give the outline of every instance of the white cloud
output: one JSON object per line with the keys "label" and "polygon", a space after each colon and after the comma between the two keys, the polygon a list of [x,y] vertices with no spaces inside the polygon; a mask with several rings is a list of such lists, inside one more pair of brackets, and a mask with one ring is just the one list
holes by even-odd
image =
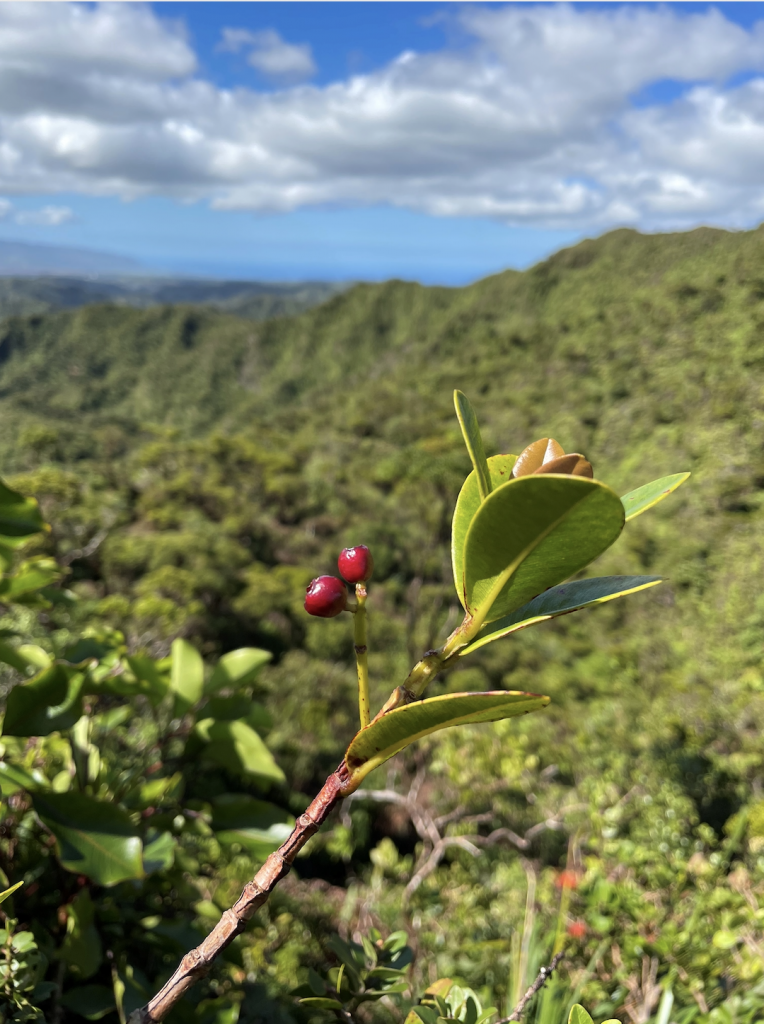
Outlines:
{"label": "white cloud", "polygon": [[[265,94],[251,89],[226,90],[196,76],[196,59],[179,24],[159,20],[150,8],[137,4],[4,4],[0,4],[0,189],[7,194],[64,191],[131,197],[160,192],[184,200],[207,200],[220,209],[289,210],[309,204],[393,204],[444,216],[464,215],[551,226],[593,226],[627,222],[650,228],[706,222],[745,224],[761,218],[764,201],[761,155],[764,150],[764,22],[746,31],[712,8],[700,13],[641,5],[579,9],[560,4],[464,7],[457,14],[464,45],[426,54],[408,52],[379,70],[325,86],[300,85]],[[308,77],[315,69],[309,47],[286,43],[276,32],[226,29],[224,48],[246,52],[252,65],[282,83]],[[652,88],[666,78],[686,84],[684,94],[667,104],[649,100]]]}
{"label": "white cloud", "polygon": [[22,225],[51,226],[57,226],[71,221],[75,216],[70,208],[62,206],[47,205],[39,209],[19,211],[14,218],[15,222]]}
{"label": "white cloud", "polygon": [[249,48],[249,53],[247,59],[249,64],[271,81],[283,84],[289,84],[303,81],[313,76],[317,69],[313,59],[310,46],[306,44],[289,44],[274,30],[269,29],[256,32],[241,29],[223,28],[223,37],[219,49],[225,51],[237,52],[243,48]]}

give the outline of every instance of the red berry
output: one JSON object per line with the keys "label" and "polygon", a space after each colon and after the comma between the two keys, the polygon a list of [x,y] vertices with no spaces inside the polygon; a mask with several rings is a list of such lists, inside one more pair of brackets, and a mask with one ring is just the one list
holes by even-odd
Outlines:
{"label": "red berry", "polygon": [[372,576],[374,565],[373,558],[367,546],[363,545],[343,549],[338,560],[339,571],[346,581],[353,584],[367,581]]}
{"label": "red berry", "polygon": [[312,615],[322,617],[335,617],[345,609],[347,604],[347,590],[345,584],[336,577],[326,575],[314,579],[308,587],[304,604],[305,610]]}

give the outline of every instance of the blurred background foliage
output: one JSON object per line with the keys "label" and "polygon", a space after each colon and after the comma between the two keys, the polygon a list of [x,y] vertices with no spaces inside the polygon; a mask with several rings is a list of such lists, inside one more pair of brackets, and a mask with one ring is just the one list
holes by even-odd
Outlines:
{"label": "blurred background foliage", "polygon": [[[508,272],[459,290],[398,282],[356,286],[299,315],[257,322],[197,304],[137,309],[111,304],[9,317],[0,323],[0,463],[9,486],[37,498],[48,530],[29,537],[21,554],[51,574],[39,604],[6,600],[0,629],[21,660],[1,670],[4,693],[32,672],[91,638],[87,673],[130,671],[128,657],[150,659],[165,687],[155,707],[148,692],[82,691],[99,765],[141,787],[166,780],[165,804],[151,805],[174,843],[172,865],[109,885],[67,867],[52,826],[23,786],[4,786],[0,852],[8,882],[26,881],[10,902],[10,917],[41,951],[32,975],[55,986],[41,1006],[48,1019],[118,1019],[114,994],[154,988],[258,866],[263,850],[216,839],[215,800],[228,792],[297,815],[339,760],[356,727],[354,659],[348,622],[309,620],[301,605],[310,578],[334,569],[342,546],[367,543],[377,565],[369,597],[372,703],[378,707],[416,659],[458,623],[448,550],[453,502],[469,467],[450,400],[454,386],[466,392],[478,412],[488,452],[516,452],[548,434],[592,461],[596,476],[621,493],[664,474],[692,469],[692,479],[661,506],[632,523],[590,574],[662,573],[668,583],[619,602],[558,619],[485,648],[437,682],[433,691],[521,688],[551,695],[550,708],[523,720],[445,732],[377,771],[316,838],[220,968],[174,1019],[301,1022],[323,1011],[296,1002],[292,989],[341,965],[333,942],[405,931],[413,957],[406,991],[364,1003],[359,1018],[401,1021],[428,985],[448,977],[503,1015],[555,945],[567,948],[558,989],[526,1019],[556,1023],[576,994],[598,1019],[615,1016],[629,1024],[736,1024],[764,1017],[764,803],[762,759],[764,597],[764,232],[701,231],[648,237],[624,229],[564,251],[525,273]],[[204,723],[236,710],[176,707],[168,679],[179,641],[202,652],[207,680],[221,655],[245,647],[272,655],[238,695],[263,709],[251,728],[270,752],[280,776],[267,778],[198,754],[217,742]],[[56,795],[78,786],[75,722],[35,740],[3,735],[4,760],[41,774]],[[106,1004],[67,1008],[67,992],[97,986]],[[124,804],[145,849],[154,815]]]}

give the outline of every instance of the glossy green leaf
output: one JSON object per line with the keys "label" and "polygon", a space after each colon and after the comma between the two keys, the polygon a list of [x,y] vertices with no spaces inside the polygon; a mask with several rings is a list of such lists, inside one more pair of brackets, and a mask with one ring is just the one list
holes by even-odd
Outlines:
{"label": "glossy green leaf", "polygon": [[61,1005],[66,1009],[88,1020],[98,1020],[115,1010],[116,1006],[113,990],[101,985],[87,985],[68,990],[61,998]]}
{"label": "glossy green leaf", "polygon": [[66,793],[34,793],[33,800],[35,811],[57,840],[57,854],[63,866],[70,871],[85,875],[98,884],[110,886],[124,880],[143,877],[142,850],[141,840],[126,811],[114,803],[96,800],[84,794],[70,792]]}
{"label": "glossy green leaf", "polygon": [[17,492],[12,490],[0,480],[0,535],[6,545],[13,545],[25,538],[41,531],[45,525],[35,499],[25,497]]}
{"label": "glossy green leaf", "polygon": [[463,436],[476,476],[478,490],[482,501],[491,493],[491,480],[486,458],[482,439],[476,415],[469,401],[461,391],[454,390],[454,405]]}
{"label": "glossy green leaf", "polygon": [[656,586],[664,580],[660,576],[613,576],[612,577],[592,578],[570,582],[551,588],[511,613],[485,627],[473,642],[459,652],[459,656],[464,656],[493,641],[534,624],[592,605],[603,603]]}
{"label": "glossy green leaf", "polygon": [[628,493],[621,498],[625,512],[626,521],[630,520],[656,505],[673,492],[690,477],[690,473],[686,472],[661,478],[644,485]]}
{"label": "glossy green leaf", "polygon": [[215,799],[213,807],[212,827],[219,842],[225,845],[238,843],[252,855],[263,859],[285,841],[294,827],[295,821],[289,813],[273,804],[259,800],[245,794],[224,794]]}
{"label": "glossy green leaf", "polygon": [[45,736],[55,731],[71,728],[82,715],[82,693],[84,678],[81,673],[60,665],[52,665],[27,682],[18,685],[8,694],[5,717],[3,723],[3,736]]}
{"label": "glossy green leaf", "polygon": [[526,475],[501,486],[484,501],[476,513],[466,537],[464,577],[468,612],[484,622],[490,622],[510,613],[544,591],[579,572],[617,539],[624,524],[624,509],[618,496],[602,483],[587,478],[552,475]]}
{"label": "glossy green leaf", "polygon": [[7,899],[23,885],[23,881],[20,881],[1,892],[0,893],[0,903],[2,903]]}
{"label": "glossy green leaf", "polygon": [[569,1015],[568,1024],[593,1024],[593,1020],[586,1010],[580,1004],[576,1004],[572,1008]]}
{"label": "glossy green leaf", "polygon": [[193,755],[194,741],[202,743],[201,754],[202,761],[217,764],[235,773],[243,773],[257,776],[265,781],[284,783],[285,777],[261,737],[244,721],[217,721],[211,718],[197,722],[187,747],[187,754]]}
{"label": "glossy green leaf", "polygon": [[171,655],[172,656],[170,686],[175,696],[175,712],[179,715],[185,714],[202,696],[204,680],[204,665],[200,654],[190,643],[182,639],[177,639],[172,642]]}
{"label": "glossy green leaf", "polygon": [[355,736],[346,753],[345,759],[354,788],[373,769],[416,740],[436,731],[454,726],[496,721],[521,715],[541,708],[549,703],[549,698],[541,695],[511,691],[491,691],[487,692],[447,694],[412,703],[395,709],[362,730]]}
{"label": "glossy green leaf", "polygon": [[[451,554],[455,587],[461,603],[465,606],[463,569],[464,563],[464,546],[467,534],[474,516],[481,504],[481,499],[476,475],[473,470],[464,482],[456,502],[452,523]],[[487,461],[493,490],[512,479],[512,471],[517,457],[511,454],[491,456]]]}
{"label": "glossy green leaf", "polygon": [[204,693],[214,693],[222,689],[242,687],[249,684],[257,675],[263,666],[272,659],[272,654],[268,651],[252,648],[242,648],[229,652],[221,657],[204,689]]}

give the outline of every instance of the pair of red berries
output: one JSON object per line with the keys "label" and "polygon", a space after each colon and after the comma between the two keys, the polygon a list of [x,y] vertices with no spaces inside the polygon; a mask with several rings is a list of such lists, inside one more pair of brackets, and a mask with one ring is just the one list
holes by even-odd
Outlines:
{"label": "pair of red berries", "polygon": [[[304,604],[305,609],[309,614],[320,617],[334,617],[346,609],[348,596],[346,585],[340,578],[326,575],[314,579],[308,587]],[[374,563],[369,549],[364,544],[342,550],[338,560],[339,570],[344,580],[351,584],[366,582],[372,575]]]}

